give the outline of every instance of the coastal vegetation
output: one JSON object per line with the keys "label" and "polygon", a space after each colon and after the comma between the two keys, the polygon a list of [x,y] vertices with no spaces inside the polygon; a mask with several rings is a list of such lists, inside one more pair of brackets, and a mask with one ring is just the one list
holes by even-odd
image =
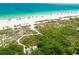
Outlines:
{"label": "coastal vegetation", "polygon": [[[4,42],[4,45],[0,46],[0,55],[25,55],[29,54],[34,55],[68,55],[79,54],[79,18],[71,18],[71,16],[69,20],[66,20],[56,19],[56,21],[52,20],[46,21],[48,20],[44,21],[40,21],[42,22],[36,24],[35,27],[41,34],[35,35],[36,34],[33,30],[32,32],[28,27],[21,26],[18,30],[17,28],[13,30],[12,29],[8,30],[10,29],[4,31],[0,31],[1,34],[0,35],[2,35],[6,33],[7,33],[5,36],[7,35],[11,37],[13,37],[9,40],[13,40],[11,41],[7,40],[9,41],[8,45],[6,42],[5,44],[6,39]],[[18,44],[17,40],[16,42],[17,38],[18,38],[22,36],[22,35],[26,35],[25,36],[21,38],[19,42],[20,42],[21,45]],[[24,45],[26,50],[26,53],[23,52],[23,47],[22,45]],[[29,35],[28,37],[28,34],[32,34],[34,35]],[[11,39],[13,38],[14,36],[14,39]],[[3,43],[2,40],[1,42]],[[10,34],[11,32],[11,36]]]}
{"label": "coastal vegetation", "polygon": [[64,20],[50,21],[46,23],[43,23],[43,25],[39,25],[36,27],[39,31],[40,33],[41,31],[42,35],[40,35],[37,37],[39,40],[38,45],[37,43],[38,49],[39,54],[48,55],[53,55],[51,54],[56,55],[66,55],[79,54],[79,28],[78,30],[79,24],[79,18],[75,18],[75,19],[70,18],[70,20]]}
{"label": "coastal vegetation", "polygon": [[24,55],[23,51],[23,47],[19,45],[14,41],[10,43],[4,47],[2,47],[4,46],[0,47],[0,55]]}

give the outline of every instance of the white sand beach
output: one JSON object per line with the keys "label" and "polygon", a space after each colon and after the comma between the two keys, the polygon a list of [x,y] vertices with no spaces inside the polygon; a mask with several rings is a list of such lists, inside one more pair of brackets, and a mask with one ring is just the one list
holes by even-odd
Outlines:
{"label": "white sand beach", "polygon": [[1,20],[0,18],[0,30],[3,30],[3,26],[5,30],[8,26],[9,27],[14,28],[14,25],[20,25],[18,24],[23,25],[27,25],[28,23],[31,27],[30,28],[34,30],[35,30],[34,27],[34,23],[37,21],[42,21],[48,19],[48,20],[53,19],[51,20],[56,19],[58,19],[63,17],[63,19],[61,20],[65,19],[69,19],[68,18],[64,18],[64,17],[69,16],[73,16],[74,19],[74,15],[75,16],[79,17],[79,11],[69,11],[71,12],[67,11],[63,11],[65,12],[58,12],[54,13],[42,14],[38,14],[32,15],[28,16],[30,15],[20,17],[19,16],[17,21],[17,18],[11,18],[10,20],[6,19],[7,20]]}

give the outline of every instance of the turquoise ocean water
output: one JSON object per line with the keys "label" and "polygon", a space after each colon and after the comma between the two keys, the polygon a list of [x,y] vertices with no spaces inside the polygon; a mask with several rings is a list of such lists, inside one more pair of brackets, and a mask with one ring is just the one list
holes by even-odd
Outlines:
{"label": "turquoise ocean water", "polygon": [[64,4],[50,3],[0,3],[0,17],[4,17],[2,18],[9,17],[13,16],[11,17],[15,16],[15,17],[19,15],[26,15],[38,13],[51,12],[57,12],[69,10],[79,10],[79,4]]}

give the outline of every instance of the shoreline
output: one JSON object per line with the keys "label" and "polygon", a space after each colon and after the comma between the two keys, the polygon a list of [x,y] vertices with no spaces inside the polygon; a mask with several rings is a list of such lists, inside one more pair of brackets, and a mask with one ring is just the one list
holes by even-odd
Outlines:
{"label": "shoreline", "polygon": [[[6,29],[8,27],[14,28],[15,24],[17,26],[18,25],[25,26],[26,25],[30,25],[31,27],[30,28],[34,30],[34,26],[35,22],[44,21],[44,20],[48,20],[61,19],[59,18],[63,19],[61,18],[65,19],[68,19],[70,16],[74,18],[75,16],[79,17],[79,11],[71,11],[71,13],[67,13],[63,12],[54,13],[42,14],[37,14],[39,15],[36,14],[32,15],[28,15],[15,18],[8,19],[4,20],[0,20],[0,30],[3,30],[3,28]],[[68,12],[69,12],[69,11],[68,10]],[[65,17],[66,17],[67,18],[65,18]]]}

